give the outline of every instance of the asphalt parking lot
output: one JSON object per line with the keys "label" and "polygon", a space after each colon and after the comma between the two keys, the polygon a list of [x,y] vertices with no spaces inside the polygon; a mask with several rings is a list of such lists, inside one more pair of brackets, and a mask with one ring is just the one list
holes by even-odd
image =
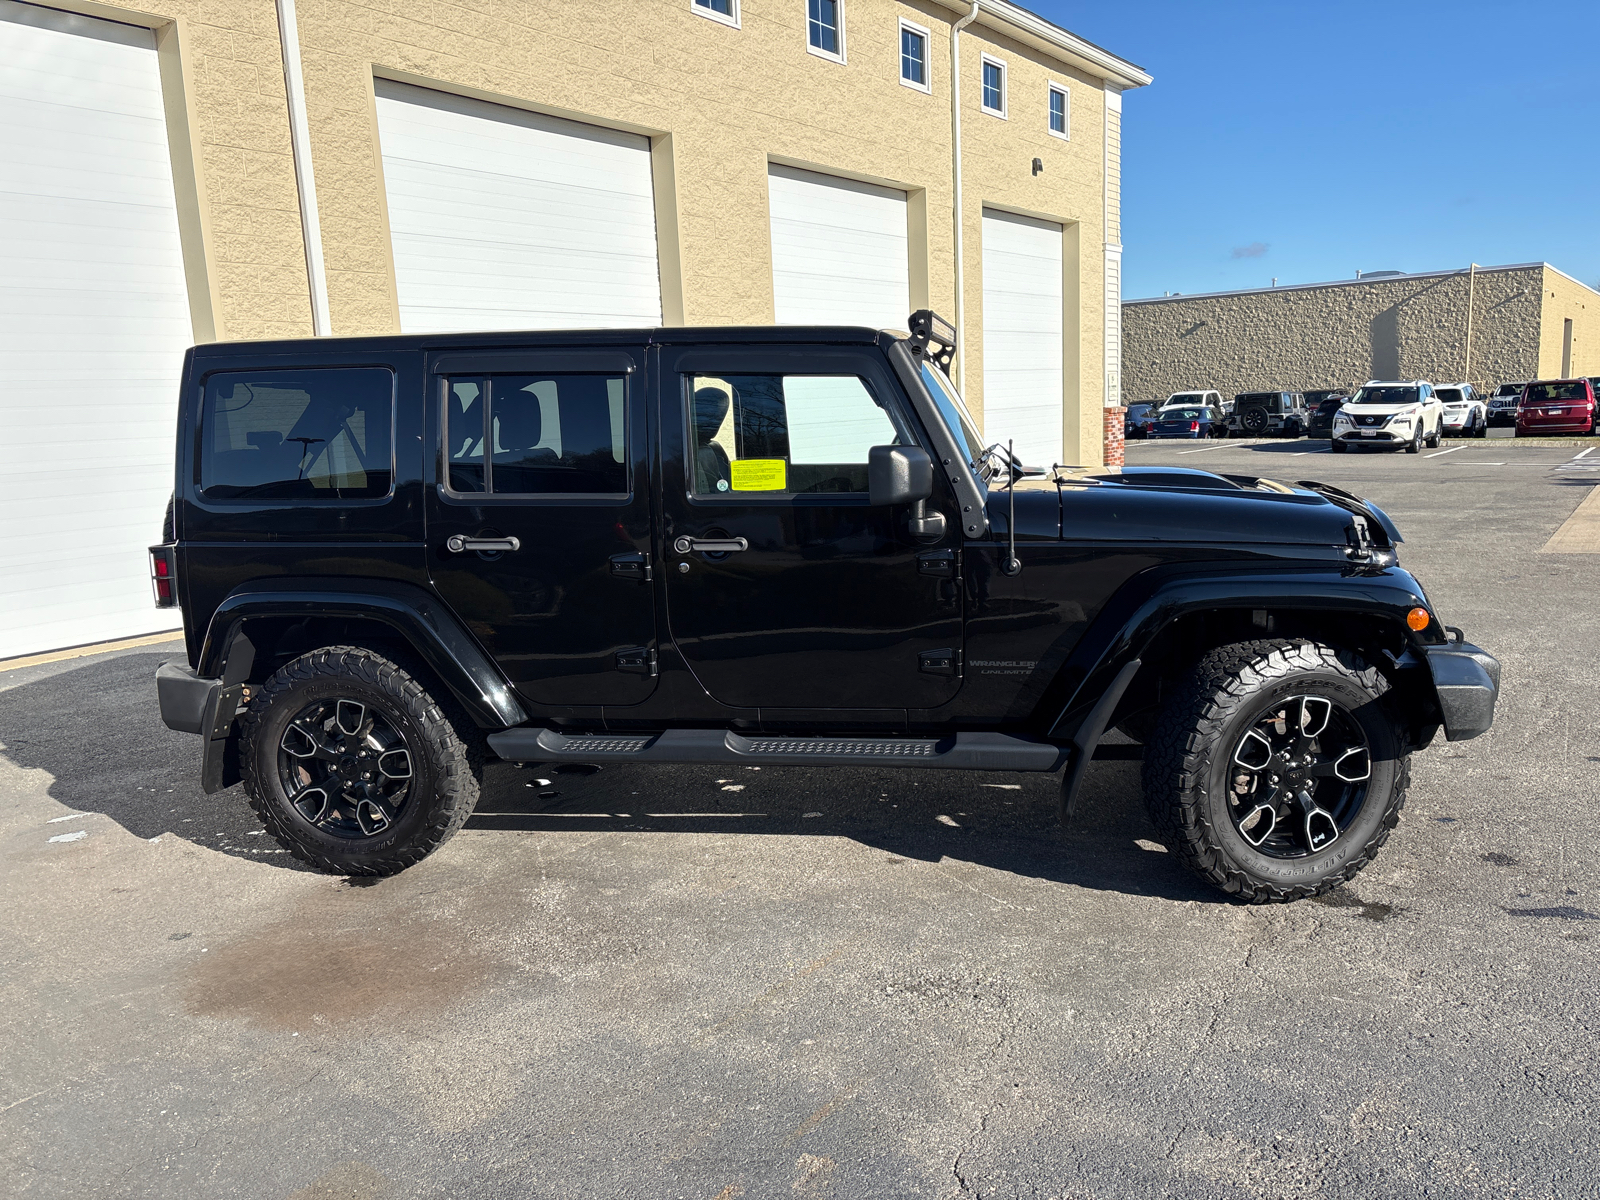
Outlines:
{"label": "asphalt parking lot", "polygon": [[1336,483],[1383,504],[1407,535],[1402,555],[1443,617],[1503,659],[1505,690],[1493,732],[1419,755],[1402,825],[1369,871],[1321,903],[1242,908],[1197,883],[1151,840],[1132,762],[1095,762],[1068,833],[1055,823],[1056,785],[1046,777],[799,769],[546,772],[496,765],[481,810],[446,850],[402,876],[361,887],[301,870],[262,836],[239,790],[207,798],[195,787],[196,742],[161,727],[151,678],[162,647],[0,672],[0,1177],[9,1196],[387,1200],[391,1197],[1026,1197],[1579,1196],[1600,1194],[1600,1141],[1596,1137],[1599,730],[1600,555],[1541,552],[1600,477],[1575,448],[1477,444],[1420,455],[1326,454],[1326,442],[1131,444],[1128,460]]}

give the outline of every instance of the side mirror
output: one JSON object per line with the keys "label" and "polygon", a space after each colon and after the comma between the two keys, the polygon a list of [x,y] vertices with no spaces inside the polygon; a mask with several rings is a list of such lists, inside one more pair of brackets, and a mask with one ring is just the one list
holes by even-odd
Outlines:
{"label": "side mirror", "polygon": [[876,446],[869,449],[868,474],[870,502],[873,506],[912,505],[908,530],[913,538],[924,541],[937,541],[944,535],[946,524],[943,512],[926,512],[926,502],[933,492],[933,463],[927,452],[915,446]]}
{"label": "side mirror", "polygon": [[926,501],[933,493],[932,461],[925,450],[912,446],[876,446],[869,449],[868,473],[870,501],[873,506],[891,506]]}

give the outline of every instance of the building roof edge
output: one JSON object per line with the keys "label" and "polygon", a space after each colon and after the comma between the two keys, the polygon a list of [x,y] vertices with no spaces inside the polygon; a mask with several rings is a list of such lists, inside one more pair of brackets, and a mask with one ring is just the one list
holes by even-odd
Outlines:
{"label": "building roof edge", "polygon": [[[1048,48],[1067,53],[1103,77],[1128,89],[1151,85],[1153,77],[1138,66],[1008,0],[977,0],[980,23],[1044,44]],[[971,10],[971,0],[937,0],[944,8],[964,14]]]}
{"label": "building roof edge", "polygon": [[[1433,271],[1413,272],[1369,278],[1337,280],[1283,286],[1224,290],[1200,293],[1186,293],[1170,296],[1128,299],[1123,301],[1123,307],[1157,304],[1196,299],[1289,292],[1334,287],[1373,285],[1416,279],[1437,278],[1468,274],[1469,267]],[[1544,262],[1527,263],[1476,267],[1476,273],[1481,274],[1549,268],[1584,287],[1588,286]]]}

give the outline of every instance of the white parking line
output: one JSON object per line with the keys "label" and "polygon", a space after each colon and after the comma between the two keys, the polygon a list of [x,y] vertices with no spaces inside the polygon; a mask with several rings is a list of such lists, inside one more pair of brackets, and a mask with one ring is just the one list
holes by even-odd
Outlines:
{"label": "white parking line", "polygon": [[1428,458],[1438,457],[1446,454],[1455,453],[1465,447],[1456,447],[1450,449],[1438,451],[1434,453],[1424,456]]}
{"label": "white parking line", "polygon": [[1592,446],[1583,450],[1570,461],[1576,461],[1585,457],[1592,453],[1594,449]]}
{"label": "white parking line", "polygon": [[1227,448],[1227,442],[1223,441],[1216,445],[1201,448],[1193,450],[1180,451],[1179,454],[1192,454]]}
{"label": "white parking line", "polygon": [[1508,465],[1506,462],[1495,462],[1464,460],[1458,460],[1458,463],[1453,465],[1496,466]]}
{"label": "white parking line", "polygon": [[1295,457],[1311,454],[1329,453],[1331,451],[1327,448],[1301,452],[1297,452],[1291,455]]}

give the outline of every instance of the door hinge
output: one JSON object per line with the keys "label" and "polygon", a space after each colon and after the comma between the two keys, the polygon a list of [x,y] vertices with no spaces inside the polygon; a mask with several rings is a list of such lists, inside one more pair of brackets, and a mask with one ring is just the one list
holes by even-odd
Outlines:
{"label": "door hinge", "polygon": [[955,649],[945,648],[921,652],[919,656],[919,672],[949,677],[961,677],[961,652]]}
{"label": "door hinge", "polygon": [[953,578],[955,574],[956,554],[954,550],[945,549],[919,554],[917,560],[917,568],[920,575],[942,578]]}
{"label": "door hinge", "polygon": [[653,575],[650,554],[641,552],[633,552],[612,556],[609,561],[610,574],[614,577],[643,582],[652,581]]}
{"label": "door hinge", "polygon": [[637,674],[653,678],[658,675],[658,660],[657,651],[653,648],[636,647],[623,649],[616,652],[615,659],[617,669],[624,672]]}

